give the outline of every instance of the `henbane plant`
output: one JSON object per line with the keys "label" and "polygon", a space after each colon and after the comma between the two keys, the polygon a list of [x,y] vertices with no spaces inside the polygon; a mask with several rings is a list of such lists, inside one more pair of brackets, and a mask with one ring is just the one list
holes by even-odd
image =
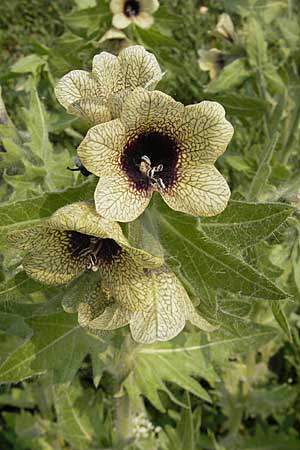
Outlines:
{"label": "henbane plant", "polygon": [[147,206],[154,191],[158,191],[171,208],[198,216],[213,216],[223,211],[228,201],[230,193],[227,183],[213,165],[217,157],[223,153],[233,133],[233,128],[225,118],[224,108],[216,102],[204,102],[186,107],[160,91],[146,90],[160,79],[161,71],[154,56],[138,45],[123,50],[118,58],[105,52],[94,57],[93,72],[74,71],[64,76],[56,88],[56,95],[69,112],[83,115],[93,121],[104,122],[90,129],[77,150],[83,167],[100,178],[95,193],[95,206],[87,203],[75,203],[58,210],[43,226],[14,232],[9,237],[10,241],[28,252],[23,262],[25,272],[36,280],[51,284],[61,284],[69,282],[87,270],[99,271],[100,280],[95,289],[80,300],[78,308],[79,322],[92,330],[111,330],[129,324],[134,340],[145,343],[171,339],[181,331],[187,319],[207,332],[216,329],[197,314],[184,288],[174,274],[168,269],[163,257],[159,258],[129,245],[116,221],[129,222],[141,215]]}
{"label": "henbane plant", "polygon": [[[204,376],[214,383],[217,377],[213,363],[216,357],[219,365],[226,364],[231,350],[238,353],[240,345],[252,345],[253,335],[263,344],[275,333],[273,328],[226,315],[217,302],[217,295],[223,295],[226,302],[230,294],[274,301],[285,299],[287,295],[261,272],[242,258],[242,250],[269,236],[293,211],[287,204],[267,204],[263,211],[252,202],[230,201],[230,190],[227,180],[215,166],[233,137],[233,127],[226,117],[224,107],[219,102],[204,100],[192,105],[184,105],[158,89],[163,73],[155,57],[141,46],[129,46],[117,56],[103,51],[93,57],[92,71],[73,70],[62,77],[55,89],[57,99],[67,112],[88,121],[89,129],[77,148],[76,156],[85,174],[95,176],[97,184],[89,182],[89,197],[82,200],[81,185],[75,189],[78,197],[45,215],[43,219],[29,227],[19,226],[8,235],[8,242],[19,250],[18,258],[19,268],[35,281],[58,289],[59,302],[66,313],[58,320],[61,327],[69,313],[75,313],[80,329],[79,347],[85,336],[92,337],[82,355],[93,353],[99,344],[108,347],[110,371],[116,375],[116,442],[127,442],[133,437],[128,425],[132,416],[143,417],[144,409],[139,396],[145,395],[157,409],[164,411],[157,390],[163,391],[176,402],[163,380],[175,382],[188,391],[210,402],[210,396],[201,385],[192,378],[195,365],[200,364]],[[216,355],[193,353],[203,349],[211,350],[216,345],[220,345],[221,351]],[[39,361],[26,371],[25,377],[42,372]],[[12,371],[9,358],[2,367],[3,380]],[[274,313],[279,324],[284,328],[284,315],[278,306]],[[161,366],[157,367],[147,360],[154,353]],[[112,10],[116,14],[120,2],[113,2]],[[230,327],[233,322],[238,337],[234,336]],[[183,367],[176,367],[176,353]],[[150,14],[156,9],[156,2],[152,2]],[[146,377],[152,380],[149,388]]]}

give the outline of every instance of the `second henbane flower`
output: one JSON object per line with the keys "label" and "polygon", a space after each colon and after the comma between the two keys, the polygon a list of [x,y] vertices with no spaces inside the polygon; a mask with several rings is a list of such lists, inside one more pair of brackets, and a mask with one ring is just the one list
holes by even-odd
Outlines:
{"label": "second henbane flower", "polygon": [[55,93],[58,100],[68,113],[76,115],[87,119],[94,124],[108,121],[119,116],[122,107],[122,103],[127,94],[137,87],[143,87],[149,89],[153,89],[163,75],[158,63],[154,55],[148,52],[142,46],[136,45],[124,49],[116,56],[107,52],[102,52],[93,57],[92,73],[82,70],[73,70],[62,77],[55,88]]}
{"label": "second henbane flower", "polygon": [[[30,277],[50,285],[66,284],[82,275],[84,290],[79,290],[62,302],[67,312],[78,312],[78,320],[80,325],[94,332],[105,330],[112,330],[129,324],[133,338],[138,342],[149,342],[172,339],[182,330],[187,319],[204,331],[211,331],[215,328],[198,314],[180,281],[167,267],[162,259],[130,245],[123,234],[119,225],[101,218],[96,212],[93,205],[85,202],[78,202],[61,208],[42,224],[34,227],[10,233],[8,239],[27,254],[23,259],[23,268]],[[93,281],[88,276],[88,271],[99,273]]]}
{"label": "second henbane flower", "polygon": [[233,134],[233,127],[225,118],[224,108],[216,102],[204,101],[195,105],[185,106],[164,93],[137,88],[126,98],[119,119],[98,125],[90,129],[78,149],[78,154],[84,166],[100,178],[95,193],[96,211],[105,218],[122,222],[132,221],[138,217],[147,206],[154,191],[158,191],[171,208],[196,216],[211,216],[219,214],[225,209],[230,195],[230,191],[225,179],[214,166],[215,161],[225,150]]}

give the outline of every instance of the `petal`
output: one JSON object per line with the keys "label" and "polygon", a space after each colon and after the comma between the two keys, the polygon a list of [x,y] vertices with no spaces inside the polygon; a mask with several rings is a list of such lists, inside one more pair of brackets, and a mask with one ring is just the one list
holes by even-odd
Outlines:
{"label": "petal", "polygon": [[104,311],[107,305],[107,298],[102,289],[101,282],[98,282],[96,286],[92,286],[88,291],[84,297],[84,301],[80,302],[78,308],[78,321],[80,326],[85,327],[89,327],[89,323],[97,317],[101,315]]}
{"label": "petal", "polygon": [[184,106],[167,95],[158,91],[148,91],[141,88],[136,88],[127,98],[124,103],[121,115],[121,120],[125,125],[127,136],[133,137],[146,130],[156,131],[160,131],[170,135],[174,135],[181,123],[184,110]]}
{"label": "petal", "polygon": [[131,92],[132,91],[128,88],[113,94],[109,97],[108,101],[111,114],[114,119],[120,118],[121,112],[122,112],[123,104],[126,98]]}
{"label": "petal", "polygon": [[31,252],[27,254],[23,260],[24,269],[29,276],[41,282],[53,285],[67,283],[81,274],[85,269],[86,262],[83,258],[72,256],[69,245],[69,240],[66,232],[63,231],[53,230],[43,226],[40,230],[40,239],[43,240],[43,246],[35,247]]}
{"label": "petal", "polygon": [[122,150],[126,143],[125,127],[119,119],[98,125],[90,129],[78,148],[77,152],[84,166],[91,172],[99,177],[104,176],[108,174],[117,173],[118,169],[118,161],[121,154]]}
{"label": "petal", "polygon": [[145,292],[145,296],[147,296],[147,302],[143,304],[143,308],[139,311],[135,312],[130,323],[130,327],[133,339],[142,343],[150,343],[157,340],[164,341],[169,340],[178,335],[185,325],[187,309],[186,302],[189,301],[188,295],[182,285],[174,274],[166,268],[149,272],[149,286]]}
{"label": "petal", "polygon": [[60,79],[58,83],[55,88],[55,93],[58,100],[66,109],[68,111],[70,106],[74,103],[84,98],[93,98],[101,96],[101,92],[97,82],[93,76],[88,72],[81,70],[75,70],[70,72]]}
{"label": "petal", "polygon": [[8,234],[7,237],[8,242],[12,243],[13,245],[22,250],[30,250],[42,248],[44,245],[44,228],[41,226],[37,226],[37,227],[29,229],[20,230],[16,230]]}
{"label": "petal", "polygon": [[126,250],[130,256],[134,259],[136,263],[141,265],[143,268],[154,269],[159,267],[163,264],[164,260],[161,257],[155,256],[143,250],[128,245],[126,246]]}
{"label": "petal", "polygon": [[112,21],[113,26],[118,29],[123,29],[129,26],[132,22],[131,20],[122,13],[118,13],[113,16]]}
{"label": "petal", "polygon": [[123,32],[119,30],[112,28],[111,28],[103,35],[99,41],[99,43],[102,43],[108,40],[126,40],[127,38],[126,34]]}
{"label": "petal", "polygon": [[89,323],[89,328],[92,329],[113,330],[127,325],[130,321],[133,312],[120,308],[117,304],[106,308],[103,314],[102,314]]}
{"label": "petal", "polygon": [[163,75],[157,60],[154,55],[148,52],[142,46],[136,45],[135,46],[131,46],[121,51],[118,57],[120,68],[124,82],[124,88],[133,90],[138,87],[154,87]]}
{"label": "petal", "polygon": [[109,221],[98,215],[93,205],[85,202],[78,202],[61,208],[55,212],[47,222],[50,227],[57,230],[72,230],[101,238],[108,238],[113,239],[122,245],[123,241],[127,245],[127,241],[123,235],[121,227],[115,222]]}
{"label": "petal", "polygon": [[123,89],[124,83],[121,75],[119,62],[117,57],[107,52],[102,52],[94,56],[93,61],[93,67],[92,72],[94,76],[97,81],[102,95],[107,98],[113,93],[117,92]]}
{"label": "petal", "polygon": [[144,29],[150,28],[153,25],[154,21],[153,17],[147,12],[143,12],[142,10],[137,16],[133,16],[132,19],[133,22],[140,27]]}
{"label": "petal", "polygon": [[148,279],[144,272],[143,267],[132,258],[130,258],[126,252],[122,252],[119,256],[119,261],[114,261],[110,267],[102,267],[102,275],[103,279],[106,283],[108,288],[111,292],[114,299],[119,304],[121,308],[131,311],[136,311],[141,309],[146,300],[145,297],[145,291],[148,283]]}
{"label": "petal", "polygon": [[159,1],[157,0],[140,0],[141,8],[141,9],[143,12],[154,13],[159,7]]}
{"label": "petal", "polygon": [[211,79],[215,79],[217,77],[218,73],[222,68],[224,64],[224,62],[223,55],[221,51],[215,48],[213,48],[209,50],[204,50],[202,49],[198,51],[199,57],[198,63],[201,70],[204,71],[209,71],[210,77]]}
{"label": "petal", "polygon": [[113,14],[115,14],[119,13],[123,11],[124,4],[124,0],[111,0],[110,3],[110,9]]}
{"label": "petal", "polygon": [[161,194],[165,201],[172,209],[190,214],[196,216],[213,216],[222,212],[226,206],[230,196],[230,191],[226,181],[214,166],[208,165],[200,165],[198,166],[192,166],[182,169],[177,182],[175,186],[171,189],[167,191],[163,191]]}
{"label": "petal", "polygon": [[150,200],[152,193],[151,191],[144,191],[138,192],[130,185],[128,180],[124,176],[118,175],[114,175],[110,176],[103,176],[99,181],[95,191],[95,203],[97,212],[106,219],[121,222],[127,222],[135,220],[146,208]]}
{"label": "petal", "polygon": [[231,18],[227,13],[224,13],[220,15],[219,20],[217,24],[215,29],[217,33],[218,33],[226,39],[233,43],[234,39],[234,25]]}
{"label": "petal", "polygon": [[190,299],[188,298],[186,302],[187,314],[186,319],[190,321],[193,325],[206,332],[210,332],[214,331],[219,328],[219,326],[215,326],[206,321],[196,310]]}
{"label": "petal", "polygon": [[75,102],[68,107],[68,112],[75,115],[85,118],[89,120],[93,123],[102,123],[111,120],[111,114],[109,109],[107,106],[106,102],[102,99],[89,98],[85,98]]}
{"label": "petal", "polygon": [[198,161],[202,163],[213,163],[225,150],[233,134],[233,127],[225,118],[225,109],[217,102],[204,101],[198,104],[185,107],[183,119],[179,132],[180,145],[182,150],[185,154],[186,158],[193,161]]}

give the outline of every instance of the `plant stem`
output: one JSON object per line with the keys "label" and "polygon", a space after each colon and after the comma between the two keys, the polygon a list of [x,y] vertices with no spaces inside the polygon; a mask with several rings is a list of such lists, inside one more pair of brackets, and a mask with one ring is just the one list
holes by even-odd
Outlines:
{"label": "plant stem", "polygon": [[124,340],[123,346],[116,356],[116,378],[115,399],[114,403],[115,413],[116,437],[116,444],[118,448],[122,449],[132,440],[132,421],[133,411],[128,394],[122,387],[123,382],[128,376],[132,370],[133,366],[133,355],[136,346],[129,333]]}
{"label": "plant stem", "polygon": [[131,409],[129,400],[127,392],[121,395],[123,396],[115,398],[115,407],[116,429],[116,445],[122,447],[130,438]]}

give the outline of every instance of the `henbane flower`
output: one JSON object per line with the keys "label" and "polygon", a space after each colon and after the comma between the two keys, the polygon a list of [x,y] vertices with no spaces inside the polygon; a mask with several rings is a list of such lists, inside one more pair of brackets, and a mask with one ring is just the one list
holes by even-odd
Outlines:
{"label": "henbane flower", "polygon": [[213,165],[216,160],[225,150],[233,134],[233,127],[225,118],[225,112],[222,106],[216,102],[204,101],[196,105],[185,106],[164,93],[138,88],[125,99],[120,118],[91,128],[78,148],[78,154],[85,167],[100,178],[95,193],[96,211],[105,218],[122,222],[132,221],[140,215],[146,208],[154,191],[158,191],[170,208],[196,216],[211,216],[221,213],[226,206],[230,195],[230,190],[224,178]]}
{"label": "henbane flower", "polygon": [[225,62],[225,58],[223,52],[215,48],[209,50],[201,49],[198,51],[199,57],[198,63],[201,70],[208,71],[210,76],[211,80],[217,79],[218,74],[224,66]]}
{"label": "henbane flower", "polygon": [[100,123],[108,121],[119,116],[123,99],[126,95],[137,87],[143,87],[149,89],[154,88],[163,75],[156,59],[154,55],[148,52],[141,46],[130,46],[120,52],[118,56],[113,55],[107,52],[102,52],[94,56],[92,69],[92,73],[82,70],[74,70],[65,75],[58,83],[55,89],[55,93],[58,100],[66,109],[69,113],[88,119],[93,123]]}
{"label": "henbane flower", "polygon": [[228,14],[224,13],[220,15],[219,20],[216,26],[215,31],[231,43],[235,42],[234,41],[235,34],[234,29],[234,25],[231,18]]}
{"label": "henbane flower", "polygon": [[196,311],[184,288],[176,276],[164,265],[157,269],[147,270],[143,279],[144,302],[131,310],[121,301],[108,306],[103,313],[97,316],[97,305],[91,296],[87,296],[84,302],[78,307],[78,313],[81,321],[90,331],[105,330],[113,330],[129,324],[132,336],[135,341],[143,343],[150,343],[157,340],[164,341],[169,340],[177,336],[184,327],[187,320],[202,330],[207,332],[214,331],[216,328],[199,315]]}
{"label": "henbane flower", "polygon": [[[23,268],[29,276],[44,283],[58,285],[67,283],[86,271],[99,271],[99,282],[90,289],[87,282],[86,294],[76,300],[79,323],[90,330],[110,330],[129,324],[134,339],[140,342],[151,342],[155,340],[168,340],[178,334],[184,326],[187,319],[199,327],[208,331],[214,328],[197,314],[183,287],[174,275],[163,264],[163,260],[144,251],[130,246],[117,223],[110,222],[100,217],[90,203],[79,202],[61,208],[49,219],[39,226],[28,229],[15,231],[9,235],[9,240],[27,253],[23,260]],[[71,309],[65,304],[66,310]]]}
{"label": "henbane flower", "polygon": [[110,8],[113,14],[113,18],[112,23],[116,28],[123,29],[127,27],[132,23],[137,25],[142,28],[149,28],[153,24],[154,20],[152,14],[158,9],[159,5],[158,0],[111,0],[110,4]]}

